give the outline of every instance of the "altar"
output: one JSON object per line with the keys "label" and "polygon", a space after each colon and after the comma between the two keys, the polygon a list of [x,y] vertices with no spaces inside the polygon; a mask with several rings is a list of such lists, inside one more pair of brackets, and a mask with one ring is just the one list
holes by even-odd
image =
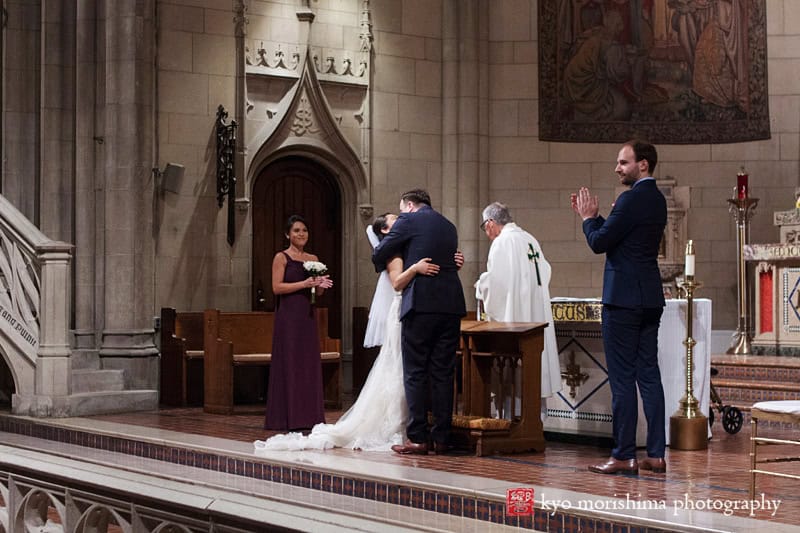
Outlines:
{"label": "altar", "polygon": [[754,353],[782,355],[800,355],[800,208],[774,213],[774,224],[779,227],[780,243],[757,244],[745,245],[743,249],[744,259],[754,265],[755,311],[755,334],[752,345]]}
{"label": "altar", "polygon": [[[551,432],[613,438],[612,425],[611,394],[601,335],[601,302],[595,299],[579,299],[553,298],[552,307],[558,344],[563,388],[561,392],[547,399],[547,417],[544,423],[544,431]],[[665,431],[668,446],[670,438],[669,419],[678,409],[680,399],[684,396],[686,387],[686,349],[683,342],[686,336],[686,299],[668,299],[660,325],[658,357],[665,397]],[[693,349],[694,369],[693,380],[694,394],[700,405],[700,411],[708,417],[710,398],[711,299],[694,300],[693,337],[697,343]],[[646,441],[646,423],[640,399],[636,446],[644,446]]]}

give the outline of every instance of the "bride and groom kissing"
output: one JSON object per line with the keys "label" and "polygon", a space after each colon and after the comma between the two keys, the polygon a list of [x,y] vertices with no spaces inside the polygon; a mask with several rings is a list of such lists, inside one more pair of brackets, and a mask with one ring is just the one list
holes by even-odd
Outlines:
{"label": "bride and groom kissing", "polygon": [[[462,286],[457,273],[464,260],[458,249],[458,236],[454,224],[432,208],[429,193],[415,188],[401,195],[399,217],[389,214],[377,218],[372,231],[376,236],[372,260],[380,276],[367,330],[372,329],[374,319],[385,320],[383,335],[381,350],[355,404],[334,424],[317,424],[307,436],[297,433],[282,434],[255,443],[256,452],[274,450],[326,449],[336,447],[378,451],[391,449],[400,454],[442,453],[447,452],[452,420],[455,364],[460,332],[460,322],[466,311]],[[379,294],[390,294],[388,311],[379,311]],[[428,410],[432,413],[433,424],[428,424]]]}

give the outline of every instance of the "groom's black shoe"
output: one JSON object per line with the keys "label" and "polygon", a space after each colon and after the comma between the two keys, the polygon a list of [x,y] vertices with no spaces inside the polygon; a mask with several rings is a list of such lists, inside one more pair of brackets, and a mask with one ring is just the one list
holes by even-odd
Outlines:
{"label": "groom's black shoe", "polygon": [[407,454],[428,455],[428,447],[427,443],[415,443],[407,439],[403,445],[393,445],[391,448],[393,451],[399,454]]}
{"label": "groom's black shoe", "polygon": [[438,455],[461,456],[472,455],[472,452],[468,449],[462,447],[458,447],[452,444],[447,444],[436,442],[435,441],[432,445],[433,454]]}
{"label": "groom's black shoe", "polygon": [[436,455],[445,455],[455,448],[451,445],[445,443],[435,442],[433,444],[433,450]]}

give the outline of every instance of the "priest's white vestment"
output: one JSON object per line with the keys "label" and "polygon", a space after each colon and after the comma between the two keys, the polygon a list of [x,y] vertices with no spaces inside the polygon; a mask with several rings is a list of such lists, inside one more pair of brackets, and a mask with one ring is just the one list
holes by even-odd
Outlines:
{"label": "priest's white vestment", "polygon": [[562,384],[556,337],[552,314],[549,290],[551,267],[545,258],[537,239],[514,223],[507,223],[491,244],[487,262],[487,272],[482,273],[476,285],[476,298],[482,301],[488,320],[508,322],[547,322],[548,326],[544,331],[544,349],[541,360],[541,397],[549,397],[562,389]]}

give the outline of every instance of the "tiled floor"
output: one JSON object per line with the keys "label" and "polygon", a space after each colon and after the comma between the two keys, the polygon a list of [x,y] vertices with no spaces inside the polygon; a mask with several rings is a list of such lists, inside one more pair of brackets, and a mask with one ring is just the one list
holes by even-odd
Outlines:
{"label": "tiled floor", "polygon": [[[545,453],[482,457],[466,456],[401,456],[390,453],[373,453],[339,449],[323,452],[328,455],[356,458],[388,465],[407,466],[441,472],[450,472],[484,477],[554,489],[561,489],[644,502],[665,502],[668,507],[694,506],[698,510],[715,510],[722,513],[727,505],[732,515],[800,525],[800,498],[796,481],[762,476],[758,480],[758,499],[780,500],[778,510],[733,510],[733,506],[748,499],[749,465],[749,419],[745,419],[744,428],[736,435],[725,434],[717,422],[708,449],[699,451],[667,450],[668,470],[666,475],[643,473],[639,476],[604,476],[587,472],[586,466],[607,458],[609,450],[596,444],[549,441]],[[262,429],[263,415],[259,413],[229,416],[209,415],[198,409],[167,409],[158,411],[93,417],[101,420],[248,442],[272,435]],[[759,432],[779,436],[796,435],[796,430],[772,427]],[[782,466],[789,472],[800,473],[800,462]],[[341,412],[327,412],[328,422],[336,421]],[[782,453],[781,446],[769,451]]]}

